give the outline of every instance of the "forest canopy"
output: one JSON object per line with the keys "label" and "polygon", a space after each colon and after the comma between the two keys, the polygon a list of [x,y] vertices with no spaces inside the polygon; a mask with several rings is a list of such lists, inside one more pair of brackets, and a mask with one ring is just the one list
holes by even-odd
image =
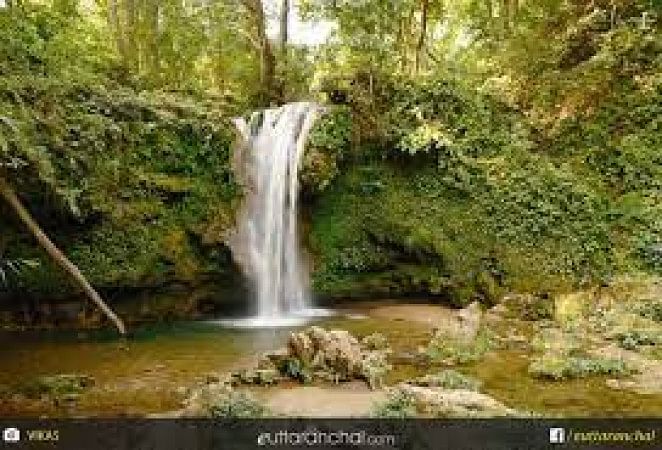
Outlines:
{"label": "forest canopy", "polygon": [[[461,303],[477,296],[491,302],[503,290],[553,290],[587,282],[603,282],[619,272],[662,270],[662,137],[660,126],[662,103],[662,4],[651,0],[360,0],[142,0],[4,0],[0,14],[0,178],[16,192],[43,228],[95,285],[111,288],[159,286],[176,281],[190,283],[231,270],[226,241],[240,194],[231,169],[232,117],[291,101],[312,100],[328,105],[328,113],[312,131],[301,177],[310,211],[309,249],[315,258],[313,281],[316,292],[331,296],[371,290],[400,293],[448,294]],[[42,261],[5,284],[12,290],[55,293],[64,282],[2,205],[0,261]]]}

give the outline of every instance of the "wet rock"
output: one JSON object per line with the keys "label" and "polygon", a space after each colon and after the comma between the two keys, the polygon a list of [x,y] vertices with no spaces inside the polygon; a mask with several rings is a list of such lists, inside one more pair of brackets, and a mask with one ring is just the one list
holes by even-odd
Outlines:
{"label": "wet rock", "polygon": [[368,336],[361,342],[347,331],[343,330],[327,330],[314,326],[303,331],[290,334],[286,348],[262,358],[262,366],[274,365],[282,375],[304,382],[308,382],[314,379],[337,382],[355,379],[362,379],[368,382],[370,386],[379,386],[390,367],[386,359],[389,353],[388,343],[383,336],[376,334]]}
{"label": "wet rock", "polygon": [[257,366],[260,369],[264,369],[281,367],[290,356],[289,348],[282,348],[269,353],[263,355],[259,360]]}
{"label": "wet rock", "polygon": [[639,353],[611,344],[591,352],[598,357],[618,358],[624,361],[633,369],[634,373],[627,379],[609,379],[606,383],[610,388],[628,390],[642,394],[658,394],[662,393],[662,360],[649,359]]}
{"label": "wet rock", "polygon": [[247,369],[233,372],[230,377],[230,383],[233,385],[249,384],[262,385],[262,386],[274,384],[281,380],[280,372],[274,368],[268,368],[266,369]]}
{"label": "wet rock", "polygon": [[423,387],[432,387],[448,389],[455,389],[478,390],[481,384],[479,381],[454,370],[441,370],[443,371],[433,374],[428,374],[406,382],[408,384]]}
{"label": "wet rock", "polygon": [[490,308],[489,312],[495,315],[504,315],[508,313],[508,309],[506,305],[505,305],[501,303]]}
{"label": "wet rock", "polygon": [[480,329],[482,314],[480,306],[477,302],[475,302],[456,312],[437,324],[434,330],[434,335],[447,337],[455,340],[467,342],[475,339]]}
{"label": "wet rock", "polygon": [[425,367],[429,366],[431,362],[431,358],[425,353],[425,349],[423,348],[416,352],[398,352],[393,354],[390,359],[393,364],[400,365],[409,365],[419,367]]}
{"label": "wet rock", "polygon": [[461,310],[456,314],[459,322],[462,326],[462,333],[469,338],[474,338],[479,330],[482,313],[480,306],[477,302],[473,302],[465,308]]}
{"label": "wet rock", "polygon": [[361,375],[362,350],[358,340],[345,330],[336,330],[326,331],[319,327],[311,327],[305,331],[291,334],[287,344],[291,356],[299,360],[305,366],[315,369],[329,369],[338,375],[343,379],[355,377]]}
{"label": "wet rock", "polygon": [[416,410],[419,414],[426,416],[455,418],[460,417],[504,417],[521,415],[515,410],[510,408],[487,395],[472,390],[462,389],[448,389],[433,387],[425,387],[402,384],[397,389],[414,402]]}

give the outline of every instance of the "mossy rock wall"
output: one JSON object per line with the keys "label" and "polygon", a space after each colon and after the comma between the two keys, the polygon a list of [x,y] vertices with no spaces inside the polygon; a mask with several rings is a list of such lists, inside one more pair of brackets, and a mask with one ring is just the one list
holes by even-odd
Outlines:
{"label": "mossy rock wall", "polygon": [[[222,280],[234,277],[237,271],[225,241],[234,224],[234,214],[240,198],[229,163],[234,129],[228,118],[233,114],[212,100],[177,94],[141,93],[127,89],[107,90],[80,86],[34,87],[26,82],[11,87],[11,94],[3,97],[3,108],[32,116],[35,129],[26,131],[23,140],[49,155],[58,155],[54,169],[55,188],[37,182],[23,182],[16,187],[25,203],[50,237],[81,270],[93,285],[103,291],[161,287],[173,284],[199,284],[215,277]],[[61,271],[51,263],[33,239],[5,206],[0,204],[0,254],[5,258],[33,259],[39,263],[37,267],[26,268],[18,275],[9,278],[3,297],[70,298],[78,294]],[[28,95],[32,106],[27,112],[23,105]]]}

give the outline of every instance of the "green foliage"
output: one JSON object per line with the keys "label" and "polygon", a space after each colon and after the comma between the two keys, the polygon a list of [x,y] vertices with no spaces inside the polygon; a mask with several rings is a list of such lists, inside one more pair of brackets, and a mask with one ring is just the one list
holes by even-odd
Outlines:
{"label": "green foliage", "polygon": [[351,111],[346,107],[337,107],[329,107],[318,120],[311,131],[308,138],[308,146],[342,154],[348,151],[351,138],[352,124]]}
{"label": "green foliage", "polygon": [[629,375],[631,371],[622,359],[613,359],[585,358],[579,357],[565,356],[553,353],[548,353],[532,361],[529,367],[529,374],[533,377],[558,381],[569,379],[603,375],[618,376]]}
{"label": "green foliage", "polygon": [[308,194],[322,193],[338,174],[343,158],[348,154],[351,136],[352,124],[350,112],[347,108],[335,107],[323,113],[323,114],[316,122],[308,137],[306,149],[300,174],[300,179],[304,192]]}
{"label": "green foliage", "polygon": [[[342,175],[334,187],[323,193],[316,204],[310,241],[320,258],[314,280],[319,290],[332,290],[336,280],[350,281],[370,277],[388,290],[457,296],[457,304],[467,304],[475,295],[489,302],[497,301],[504,288],[527,290],[555,290],[586,276],[601,277],[613,267],[614,244],[609,231],[605,201],[581,181],[549,164],[535,163],[525,154],[516,154],[507,160],[497,157],[481,169],[485,183],[476,185],[466,184],[466,194],[449,185],[446,174],[431,167],[417,168],[397,168],[389,163],[377,162],[368,164]],[[366,184],[382,186],[379,190],[365,191]]]}
{"label": "green foliage", "polygon": [[0,258],[0,288],[5,288],[9,287],[11,277],[14,278],[20,279],[22,272],[28,269],[37,267],[39,265],[38,261],[30,259],[17,259],[13,260]]}
{"label": "green foliage", "polygon": [[447,168],[453,165],[453,158],[458,160],[498,154],[509,148],[524,148],[528,147],[526,128],[516,113],[495,99],[475,92],[455,79],[455,75],[443,75],[414,82],[407,82],[397,85],[393,94],[391,107],[386,114],[391,129],[389,133],[394,141],[397,149],[413,154],[420,152],[440,150],[439,161],[440,168]]}
{"label": "green foliage", "polygon": [[[494,10],[479,2],[457,2],[446,6],[443,16],[431,5],[428,27],[441,26],[445,33],[423,43],[427,52],[420,67],[412,67],[416,45],[406,35],[408,29],[416,37],[422,23],[405,19],[408,13],[419,13],[420,5],[403,2],[396,6],[376,0],[355,5],[344,1],[332,8],[320,2],[305,2],[310,14],[337,19],[339,45],[328,49],[320,71],[353,111],[352,156],[363,163],[361,169],[340,176],[336,189],[327,189],[315,209],[311,242],[322,260],[314,279],[317,288],[329,293],[345,283],[366,291],[442,294],[461,304],[474,297],[497,298],[504,289],[531,291],[563,291],[581,282],[602,282],[617,273],[642,269],[660,272],[661,265],[660,184],[660,54],[659,21],[644,27],[640,19],[653,7],[645,2],[597,3],[533,1]],[[364,25],[369,24],[380,38],[364,36]]]}

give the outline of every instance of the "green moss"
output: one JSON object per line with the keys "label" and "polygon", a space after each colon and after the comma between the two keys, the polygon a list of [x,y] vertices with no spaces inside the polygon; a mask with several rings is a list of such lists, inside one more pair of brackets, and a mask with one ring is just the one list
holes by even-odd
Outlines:
{"label": "green moss", "polygon": [[614,376],[623,376],[631,373],[631,371],[622,359],[605,359],[593,358],[571,357],[556,353],[547,353],[531,362],[529,369],[529,374],[534,377],[557,381],[575,378],[581,378],[591,376],[607,375]]}
{"label": "green moss", "polygon": [[[333,294],[333,290],[344,283],[367,286],[369,278],[382,285],[396,285],[395,292],[446,295],[462,305],[477,298],[489,303],[495,303],[505,290],[536,291],[563,291],[584,276],[600,277],[613,268],[616,243],[610,240],[602,201],[578,180],[566,180],[567,176],[546,165],[527,163],[526,169],[518,168],[527,157],[514,155],[514,159],[507,164],[499,157],[482,169],[491,178],[486,186],[475,186],[470,199],[445,185],[444,175],[433,168],[397,168],[387,162],[376,162],[350,169],[319,197],[313,208],[310,242],[318,261],[314,275],[314,286],[319,292]],[[380,185],[378,190],[364,191],[363,186]]]}
{"label": "green moss", "polygon": [[79,395],[86,389],[94,385],[94,379],[88,375],[68,374],[62,374],[50,376],[42,376],[23,384],[19,387],[18,391],[29,398],[40,398],[45,396],[54,399],[70,398]]}
{"label": "green moss", "polygon": [[339,166],[348,152],[351,140],[352,126],[350,109],[342,107],[329,107],[315,123],[309,135],[301,170],[299,176],[302,189],[308,195],[317,194],[325,190],[339,173]]}

